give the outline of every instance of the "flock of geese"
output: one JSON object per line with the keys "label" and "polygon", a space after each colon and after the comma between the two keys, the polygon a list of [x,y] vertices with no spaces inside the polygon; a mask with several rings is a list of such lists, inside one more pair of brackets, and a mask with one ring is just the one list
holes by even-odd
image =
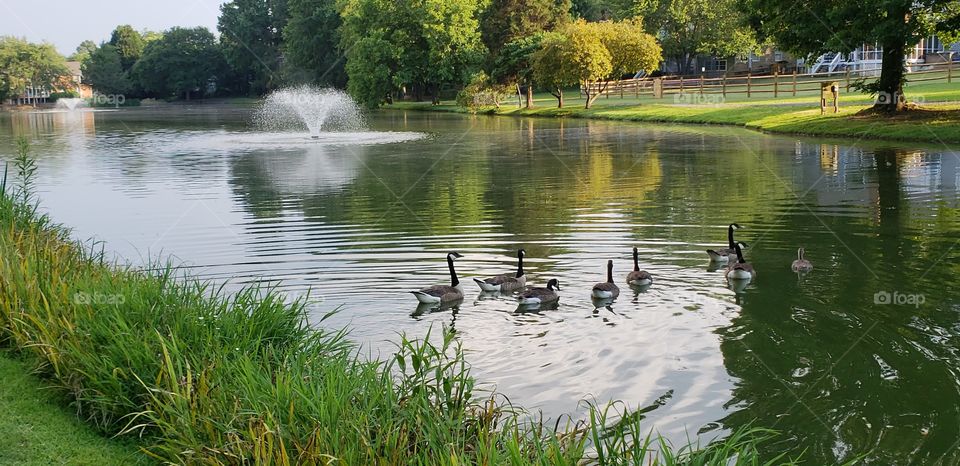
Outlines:
{"label": "flock of geese", "polygon": [[[527,287],[523,264],[525,253],[524,249],[518,249],[518,264],[516,272],[481,279],[473,278],[483,292],[517,293],[517,299],[522,306],[537,306],[555,303],[559,300],[560,282],[554,278],[549,280],[545,287]],[[721,249],[710,249],[706,251],[712,265],[719,266],[727,263],[725,274],[728,281],[738,282],[744,286],[758,276],[754,267],[744,259],[743,250],[749,246],[745,243],[734,239],[734,232],[742,227],[734,222],[728,228],[728,247]],[[451,281],[451,285],[435,285],[412,292],[421,304],[441,305],[456,302],[464,298],[464,290],[454,268],[454,260],[463,256],[456,252],[451,252],[446,255]],[[600,300],[612,300],[619,296],[620,290],[614,281],[613,270],[613,260],[607,260],[606,281],[594,284],[590,297]],[[625,282],[630,286],[645,290],[653,284],[653,275],[639,267],[638,249],[634,246],[633,253],[634,268],[626,276]],[[804,258],[804,248],[799,248],[791,267],[794,272],[805,273],[813,269],[812,263]]]}

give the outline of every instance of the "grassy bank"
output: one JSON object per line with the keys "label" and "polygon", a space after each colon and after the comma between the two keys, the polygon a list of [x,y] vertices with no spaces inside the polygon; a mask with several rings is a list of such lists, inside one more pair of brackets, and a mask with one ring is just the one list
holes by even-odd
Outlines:
{"label": "grassy bank", "polygon": [[[548,117],[562,117],[647,122],[731,125],[777,133],[943,143],[960,143],[960,84],[918,84],[908,88],[907,96],[921,97],[926,103],[920,108],[892,117],[858,114],[869,106],[869,96],[855,94],[843,98],[840,113],[821,115],[816,96],[788,97],[774,100],[761,98],[748,102],[730,102],[708,105],[674,105],[671,97],[655,100],[651,98],[632,99],[600,98],[592,109],[583,109],[583,100],[569,99],[563,109],[556,108],[555,100],[539,98],[534,109],[519,109],[515,106],[505,105],[498,109],[488,108],[479,113],[502,115]],[[398,102],[385,108],[467,113],[450,101],[436,106],[426,103]]]}
{"label": "grassy bank", "polygon": [[[84,420],[103,433],[141,437],[144,453],[157,460],[179,464],[540,464],[576,464],[586,460],[601,464],[764,464],[756,448],[773,434],[759,429],[742,429],[707,445],[672,446],[641,425],[642,415],[623,413],[614,405],[593,409],[587,421],[543,425],[506,403],[503,397],[479,390],[453,334],[418,342],[400,338],[395,355],[386,361],[364,359],[342,331],[331,331],[307,325],[304,300],[289,302],[270,289],[249,288],[233,294],[180,274],[172,267],[150,267],[151,272],[106,262],[99,246],[71,241],[68,231],[38,213],[28,185],[34,169],[27,156],[17,158],[18,181],[0,184],[0,345],[11,347],[58,393],[72,400]],[[767,458],[773,465],[783,458]]]}
{"label": "grassy bank", "polygon": [[135,444],[105,437],[77,418],[74,412],[67,407],[64,399],[55,392],[45,388],[41,381],[29,373],[30,368],[23,362],[8,352],[0,351],[0,409],[0,464],[13,465],[38,465],[63,464],[67,465],[122,464],[148,464],[145,456],[141,454]]}

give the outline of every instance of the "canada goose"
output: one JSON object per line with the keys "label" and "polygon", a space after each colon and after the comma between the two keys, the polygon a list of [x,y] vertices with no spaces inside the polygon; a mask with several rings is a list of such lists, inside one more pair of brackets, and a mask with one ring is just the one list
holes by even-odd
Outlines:
{"label": "canada goose", "polygon": [[638,258],[638,250],[635,246],[633,249],[633,254],[634,270],[629,273],[626,278],[628,285],[637,286],[646,286],[652,284],[653,278],[651,274],[646,271],[641,271],[639,267]]}
{"label": "canada goose", "polygon": [[608,259],[607,268],[607,281],[595,284],[592,290],[592,296],[601,299],[605,299],[616,298],[619,294],[619,289],[613,280],[613,261]]}
{"label": "canada goose", "polygon": [[518,260],[518,265],[516,274],[505,274],[487,278],[482,280],[474,277],[474,280],[484,292],[512,292],[523,288],[526,283],[526,278],[523,268],[523,258],[525,254],[525,249],[519,249],[517,254]]}
{"label": "canada goose", "polygon": [[535,305],[551,303],[559,299],[558,291],[560,290],[559,281],[556,279],[550,279],[547,284],[547,288],[537,287],[533,287],[529,288],[520,294],[518,298],[522,305]]}
{"label": "canada goose", "polygon": [[418,291],[410,291],[415,295],[419,302],[427,304],[436,304],[449,302],[458,300],[463,298],[464,294],[463,288],[459,281],[454,268],[454,260],[463,256],[456,252],[451,252],[447,254],[447,260],[449,271],[451,278],[451,285],[437,285],[425,288]]}
{"label": "canada goose", "polygon": [[[735,249],[734,230],[740,229],[742,227],[735,223],[731,223],[728,228],[728,247],[723,249],[714,250],[710,248],[706,251],[710,258],[711,262],[727,263],[734,254],[735,256]],[[744,248],[748,247],[747,243],[743,243]]]}
{"label": "canada goose", "polygon": [[743,243],[738,242],[734,244],[737,261],[729,265],[726,274],[727,279],[740,280],[755,279],[757,274],[752,265],[747,263],[746,262],[743,257],[741,245]]}
{"label": "canada goose", "polygon": [[804,258],[805,249],[801,247],[797,252],[797,260],[792,261],[792,270],[795,272],[810,272],[813,268],[813,264],[809,261]]}

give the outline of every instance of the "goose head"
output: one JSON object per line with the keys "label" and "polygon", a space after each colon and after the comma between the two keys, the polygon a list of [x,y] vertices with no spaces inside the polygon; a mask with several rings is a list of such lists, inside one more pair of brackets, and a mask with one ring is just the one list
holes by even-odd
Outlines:
{"label": "goose head", "polygon": [[448,261],[452,261],[463,256],[457,252],[453,251],[455,252],[452,252],[448,253],[447,258]]}
{"label": "goose head", "polygon": [[559,291],[560,289],[560,285],[558,280],[556,279],[550,279],[547,283],[547,289],[551,290],[555,290]]}

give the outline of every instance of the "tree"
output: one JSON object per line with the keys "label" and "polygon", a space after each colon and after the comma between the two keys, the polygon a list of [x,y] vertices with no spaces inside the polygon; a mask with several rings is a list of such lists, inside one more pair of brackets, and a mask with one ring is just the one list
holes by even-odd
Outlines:
{"label": "tree", "polygon": [[563,98],[563,88],[573,85],[578,84],[578,77],[571,73],[566,56],[570,48],[568,35],[557,32],[549,32],[542,35],[539,50],[532,55],[532,69],[534,82],[546,88],[558,100],[558,108],[562,108],[564,103]]}
{"label": "tree", "polygon": [[348,92],[366,105],[375,106],[387,101],[391,95],[401,90],[410,89],[419,98],[429,92],[438,101],[440,88],[445,85],[462,85],[469,77],[471,72],[482,59],[485,52],[478,30],[477,15],[481,6],[481,0],[421,0],[414,2],[398,2],[390,0],[345,0],[341,5],[341,43],[347,57]]}
{"label": "tree", "polygon": [[287,9],[286,0],[234,0],[221,5],[218,29],[221,35],[220,41],[227,63],[240,76],[248,93],[261,94],[276,86],[279,82],[279,68],[281,61],[283,41],[283,30],[287,23]]}
{"label": "tree", "polygon": [[222,76],[227,65],[212,33],[204,27],[190,28],[174,27],[165,33],[162,39],[150,42],[144,51],[143,55],[133,68],[132,75],[144,90],[164,97],[179,95],[183,95],[186,100],[190,99],[192,93],[198,91],[203,94],[210,82]]}
{"label": "tree", "polygon": [[58,53],[53,45],[48,43],[34,44],[22,39],[11,37],[0,37],[0,101],[23,94],[28,87],[33,87],[48,90],[55,90],[69,72],[66,66],[64,57]]}
{"label": "tree", "polygon": [[100,93],[118,95],[127,93],[131,90],[132,86],[127,73],[123,69],[121,57],[118,48],[108,43],[96,49],[82,65],[83,77],[84,82],[89,84]]}
{"label": "tree", "polygon": [[533,108],[533,86],[534,76],[533,65],[534,57],[541,48],[545,33],[538,33],[533,35],[514,40],[503,45],[493,66],[491,79],[498,83],[514,82],[526,87],[526,108]]}
{"label": "tree", "polygon": [[299,70],[306,80],[317,84],[344,87],[346,83],[345,59],[340,53],[340,31],[341,19],[334,0],[288,0],[289,19],[283,33],[286,54],[290,67],[296,69],[290,74],[296,74]]}
{"label": "tree", "polygon": [[571,10],[570,8],[571,15],[575,18],[593,22],[620,19],[630,16],[629,12],[631,0],[572,0]]}
{"label": "tree", "polygon": [[71,61],[75,61],[83,63],[98,49],[97,45],[91,40],[84,40],[76,49],[73,55],[67,58]]}
{"label": "tree", "polygon": [[109,44],[115,47],[121,61],[124,71],[129,71],[141,56],[145,46],[145,42],[141,34],[129,25],[120,25],[113,30]]}
{"label": "tree", "polygon": [[737,7],[737,0],[641,0],[634,3],[628,13],[642,18],[648,32],[658,37],[664,49],[664,55],[670,58],[677,64],[680,74],[688,74],[692,72],[693,61],[698,54],[712,55],[725,58],[733,56],[744,56],[759,49],[755,34]]}
{"label": "tree", "polygon": [[507,43],[542,31],[553,30],[569,22],[571,5],[570,0],[492,0],[480,15],[480,25],[483,42],[493,55],[498,55],[501,47]]}
{"label": "tree", "polygon": [[538,67],[541,79],[548,79],[551,73],[560,74],[561,78],[552,83],[559,86],[569,85],[571,80],[579,83],[583,88],[586,95],[586,108],[590,108],[595,100],[606,90],[611,80],[618,80],[625,74],[631,74],[643,70],[652,71],[660,64],[662,50],[654,38],[646,33],[638,20],[591,23],[579,20],[561,30],[561,34],[566,37],[566,41],[556,41],[544,45],[558,48],[558,50],[550,50],[539,57],[542,62]]}
{"label": "tree", "polygon": [[795,54],[812,58],[831,51],[850,52],[864,43],[877,43],[883,48],[880,78],[860,86],[878,96],[874,110],[885,112],[895,112],[905,109],[905,98],[903,93],[905,56],[908,49],[929,35],[955,31],[960,22],[960,2],[953,0],[851,0],[840,2],[829,0],[806,0],[800,3],[790,0],[740,0],[742,10],[748,14],[751,23],[761,36],[774,39],[778,45]]}

